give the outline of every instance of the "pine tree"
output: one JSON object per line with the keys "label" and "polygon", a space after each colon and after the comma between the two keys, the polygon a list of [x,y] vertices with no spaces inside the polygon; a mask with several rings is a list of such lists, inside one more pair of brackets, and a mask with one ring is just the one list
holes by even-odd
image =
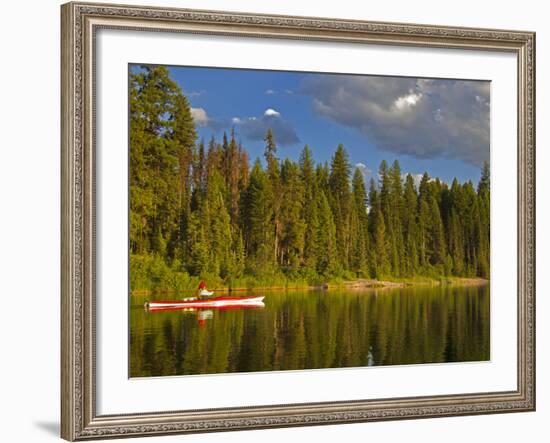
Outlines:
{"label": "pine tree", "polygon": [[367,199],[364,180],[362,172],[356,167],[352,181],[353,209],[352,208],[351,236],[350,240],[352,249],[351,254],[351,268],[358,276],[369,277],[367,252],[370,250],[368,228]]}
{"label": "pine tree", "polygon": [[340,267],[337,258],[338,251],[337,247],[336,228],[331,209],[326,196],[324,192],[320,191],[317,198],[319,227],[317,236],[320,254],[317,259],[317,270],[320,275],[329,276],[339,273]]}
{"label": "pine tree", "polygon": [[463,228],[465,259],[465,272],[466,276],[472,277],[477,275],[479,257],[478,252],[479,212],[479,208],[477,196],[472,182],[468,181],[462,185],[462,193],[464,201],[464,206],[463,211],[460,217]]}
{"label": "pine tree", "polygon": [[132,261],[135,255],[152,259],[157,267],[224,280],[227,285],[244,276],[295,276],[299,272],[311,279],[356,276],[390,277],[423,275],[490,276],[490,172],[488,162],[484,163],[477,187],[470,181],[462,184],[456,179],[449,185],[424,173],[417,190],[412,176],[408,174],[403,183],[401,167],[395,160],[390,168],[385,160],[380,163],[378,185],[372,178],[367,199],[363,174],[356,167],[350,182],[351,166],[343,145],[337,147],[330,163],[315,164],[310,148],[305,145],[298,163],[288,159],[281,161],[277,158],[277,148],[271,128],[265,135],[265,169],[258,159],[250,171],[247,151],[236,140],[234,131],[224,134],[219,144],[213,136],[206,149],[203,139],[196,145],[196,132],[188,101],[165,67],[145,67],[133,71],[130,76],[130,248]]}
{"label": "pine tree", "polygon": [[420,198],[419,201],[418,230],[418,240],[419,262],[423,272],[426,271],[429,264],[429,260],[432,254],[431,247],[432,243],[431,236],[432,230],[430,206],[426,199]]}
{"label": "pine tree", "polygon": [[188,229],[188,239],[187,244],[189,251],[186,260],[187,269],[192,275],[203,276],[208,271],[209,259],[209,244],[207,240],[207,233],[205,232],[204,217],[200,216],[205,215],[205,211],[197,210],[192,212],[189,218]]}
{"label": "pine tree", "polygon": [[167,253],[170,260],[177,255],[185,238],[185,224],[183,218],[187,213],[190,200],[189,184],[190,170],[196,134],[189,104],[178,85],[170,79],[168,69],[164,67],[144,67],[130,75],[130,246],[133,253],[158,252]]}
{"label": "pine tree", "polygon": [[247,151],[243,149],[242,145],[239,145],[239,182],[238,180],[239,195],[245,190],[248,184],[249,172],[249,157]]}
{"label": "pine tree", "polygon": [[450,206],[450,212],[447,230],[449,254],[453,261],[453,267],[452,271],[454,275],[463,276],[465,271],[465,266],[464,235],[463,220],[460,219],[464,217],[465,210],[464,203],[462,196],[462,188],[459,184],[457,179],[455,178],[452,183],[449,194]]}
{"label": "pine tree", "polygon": [[280,208],[281,230],[281,238],[280,242],[281,252],[281,263],[285,270],[297,270],[303,263],[306,224],[303,218],[304,196],[303,184],[300,175],[300,170],[298,165],[287,158],[283,163],[281,170],[281,176],[282,202]]}
{"label": "pine tree", "polygon": [[417,238],[418,245],[419,263],[422,269],[422,273],[428,271],[432,254],[432,234],[433,232],[431,216],[431,204],[430,181],[429,175],[425,172],[422,177],[419,185],[418,208],[418,240]]}
{"label": "pine tree", "polygon": [[489,161],[484,161],[481,176],[478,186],[478,193],[479,195],[484,197],[489,195],[490,189],[490,176]]}
{"label": "pine tree", "polygon": [[247,267],[254,272],[260,272],[263,270],[271,270],[275,263],[274,259],[275,255],[273,250],[274,246],[273,211],[273,191],[269,177],[262,167],[259,159],[257,159],[252,169],[247,188],[243,196],[243,228],[245,249],[247,257]]}
{"label": "pine tree", "polygon": [[316,181],[319,192],[324,192],[326,196],[330,192],[329,183],[329,178],[330,172],[329,167],[327,162],[317,165],[316,170]]}
{"label": "pine tree", "polygon": [[205,188],[206,179],[205,175],[206,171],[206,155],[204,141],[202,138],[197,148],[193,166],[193,192],[204,192]]}
{"label": "pine tree", "polygon": [[206,203],[209,213],[207,218],[210,243],[210,267],[209,271],[219,276],[223,279],[227,278],[234,266],[231,248],[232,244],[231,226],[229,213],[225,204],[225,198],[226,190],[223,178],[219,173],[215,172],[212,176],[209,182],[206,197]]}
{"label": "pine tree", "polygon": [[221,170],[220,172],[225,181],[227,187],[229,187],[230,163],[229,143],[228,138],[226,131],[224,131],[222,136],[221,153]]}
{"label": "pine tree", "polygon": [[431,203],[430,211],[431,231],[430,235],[431,243],[430,249],[431,253],[430,261],[432,265],[443,265],[446,257],[446,245],[443,225],[438,204],[435,198],[431,198]]}
{"label": "pine tree", "polygon": [[490,274],[490,268],[489,264],[490,260],[490,190],[490,173],[489,164],[486,160],[483,165],[482,172],[478,187],[479,215],[479,223],[478,227],[479,231],[478,236],[478,241],[479,245],[478,250],[478,275],[488,278]]}
{"label": "pine tree", "polygon": [[231,258],[229,262],[228,275],[228,279],[230,283],[232,279],[236,279],[242,277],[244,273],[246,264],[245,261],[246,256],[245,253],[243,239],[242,234],[240,230],[233,232],[232,239],[231,254]]}
{"label": "pine tree", "polygon": [[281,199],[274,197],[281,195],[280,170],[279,161],[276,155],[277,153],[277,149],[273,133],[271,128],[269,128],[264,139],[266,143],[264,154],[267,164],[267,172],[271,183],[272,193],[272,197],[271,204],[273,208],[273,228],[274,233],[273,238],[273,250],[275,263],[276,262],[280,264],[282,260],[281,253],[279,245],[282,234],[282,226],[280,214]]}
{"label": "pine tree", "polygon": [[371,274],[377,278],[390,275],[390,267],[388,259],[388,247],[386,239],[386,231],[381,198],[373,179],[371,179],[369,193],[369,203],[370,207],[369,218],[369,229],[371,237],[372,252],[371,261]]}
{"label": "pine tree", "polygon": [[305,267],[313,271],[316,267],[317,259],[320,251],[317,243],[318,223],[318,206],[315,202],[315,198],[318,192],[317,181],[315,174],[313,161],[311,152],[307,144],[303,150],[300,157],[300,172],[303,185],[303,195],[302,218],[305,224],[303,261]]}
{"label": "pine tree", "polygon": [[405,256],[403,266],[403,273],[408,276],[414,276],[418,268],[418,255],[417,212],[417,196],[413,177],[409,174],[407,174],[405,182],[403,209],[403,234],[405,247],[404,248]]}
{"label": "pine tree", "polygon": [[[382,160],[380,164],[378,173],[379,179],[379,214],[383,221],[378,223],[379,229],[383,224],[384,242],[385,246],[384,275],[390,275],[394,270],[394,260],[396,256],[395,245],[395,239],[393,238],[392,221],[392,205],[390,193],[391,193],[391,180],[388,165],[386,160]],[[380,237],[379,244],[382,240]]]}
{"label": "pine tree", "polygon": [[221,172],[222,164],[222,154],[221,146],[217,144],[213,136],[212,137],[209,142],[208,147],[206,158],[206,170],[205,174],[207,183],[214,171]]}
{"label": "pine tree", "polygon": [[393,275],[399,276],[403,275],[405,256],[403,234],[403,223],[402,219],[403,215],[403,192],[401,170],[398,160],[395,160],[390,169],[388,174],[390,183],[389,198],[389,207],[390,211],[388,224],[391,254],[391,263]]}
{"label": "pine tree", "polygon": [[373,215],[374,219],[374,237],[373,241],[375,250],[377,254],[375,274],[377,278],[389,276],[391,271],[389,262],[387,256],[388,255],[387,251],[388,247],[386,239],[386,231],[384,218],[380,209],[375,210]]}
{"label": "pine tree", "polygon": [[227,168],[226,184],[228,192],[228,205],[231,221],[231,225],[234,230],[238,226],[239,196],[240,167],[239,148],[235,138],[234,130],[231,131],[231,139],[228,148],[226,161],[228,170]]}
{"label": "pine tree", "polygon": [[338,255],[339,261],[344,269],[349,269],[349,261],[351,253],[350,230],[351,195],[349,182],[351,167],[349,163],[348,154],[340,143],[332,159],[328,186],[330,190],[329,201],[333,215],[335,224],[338,228],[336,232],[336,236]]}
{"label": "pine tree", "polygon": [[449,254],[453,261],[452,273],[458,276],[462,276],[464,272],[464,255],[463,234],[460,220],[454,207],[451,211],[448,233],[449,239]]}

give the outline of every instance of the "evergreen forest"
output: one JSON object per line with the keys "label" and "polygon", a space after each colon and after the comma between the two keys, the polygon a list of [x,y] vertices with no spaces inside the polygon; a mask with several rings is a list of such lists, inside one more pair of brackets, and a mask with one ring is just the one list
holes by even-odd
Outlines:
{"label": "evergreen forest", "polygon": [[211,287],[286,286],[294,283],[314,284],[359,278],[381,279],[427,277],[489,277],[490,223],[490,177],[488,163],[481,169],[479,183],[453,181],[449,184],[424,173],[418,185],[410,174],[404,174],[398,161],[380,163],[377,177],[366,182],[360,169],[354,168],[343,145],[335,146],[330,162],[316,162],[313,149],[304,145],[298,161],[279,157],[276,136],[271,130],[266,131],[264,158],[252,159],[230,127],[221,139],[199,140],[188,100],[166,67],[143,67],[130,72],[130,290],[182,290],[196,288],[199,279],[205,279]]}

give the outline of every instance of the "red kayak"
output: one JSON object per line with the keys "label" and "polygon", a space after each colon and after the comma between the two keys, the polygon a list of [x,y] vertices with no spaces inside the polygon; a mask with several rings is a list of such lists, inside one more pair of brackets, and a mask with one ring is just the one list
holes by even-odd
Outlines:
{"label": "red kayak", "polygon": [[183,308],[207,308],[246,307],[263,307],[264,305],[263,301],[264,296],[240,296],[235,297],[227,296],[221,296],[208,299],[201,299],[195,298],[183,300],[161,301],[156,301],[146,302],[146,307],[150,310],[174,309]]}

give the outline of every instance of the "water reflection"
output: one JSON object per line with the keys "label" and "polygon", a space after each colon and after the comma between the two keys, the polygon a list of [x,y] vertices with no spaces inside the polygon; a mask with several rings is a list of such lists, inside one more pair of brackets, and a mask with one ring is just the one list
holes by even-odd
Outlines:
{"label": "water reflection", "polygon": [[218,306],[203,308],[172,307],[152,308],[145,306],[145,312],[152,314],[169,311],[177,311],[186,314],[194,315],[197,319],[197,323],[199,327],[203,327],[206,323],[207,320],[212,320],[214,317],[214,311],[244,310],[261,309],[265,306],[263,302],[259,302],[261,303],[238,305]]}
{"label": "water reflection", "polygon": [[447,362],[482,361],[490,358],[489,285],[480,287],[452,287],[406,288],[378,291],[302,291],[267,293],[264,309],[205,309],[166,311],[153,313],[142,310],[144,298],[133,297],[130,315],[130,376],[154,376],[341,367],[348,367]]}

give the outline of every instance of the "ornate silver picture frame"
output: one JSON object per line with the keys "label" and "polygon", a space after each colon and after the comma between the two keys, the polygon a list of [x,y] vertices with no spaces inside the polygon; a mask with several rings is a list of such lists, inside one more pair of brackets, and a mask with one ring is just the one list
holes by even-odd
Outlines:
{"label": "ornate silver picture frame", "polygon": [[[256,14],[83,3],[75,2],[61,6],[62,37],[61,44],[62,106],[61,123],[62,156],[61,197],[62,281],[61,322],[61,436],[69,441],[116,437],[124,437],[283,427],[529,411],[535,411],[535,34],[531,32],[372,22],[335,19],[262,15]],[[517,388],[509,391],[469,393],[392,398],[283,404],[136,413],[130,410],[118,415],[97,415],[96,356],[96,251],[99,246],[96,236],[96,151],[96,32],[101,29],[144,32],[177,33],[294,40],[432,48],[461,49],[511,53],[517,57],[517,196],[517,369]]]}

